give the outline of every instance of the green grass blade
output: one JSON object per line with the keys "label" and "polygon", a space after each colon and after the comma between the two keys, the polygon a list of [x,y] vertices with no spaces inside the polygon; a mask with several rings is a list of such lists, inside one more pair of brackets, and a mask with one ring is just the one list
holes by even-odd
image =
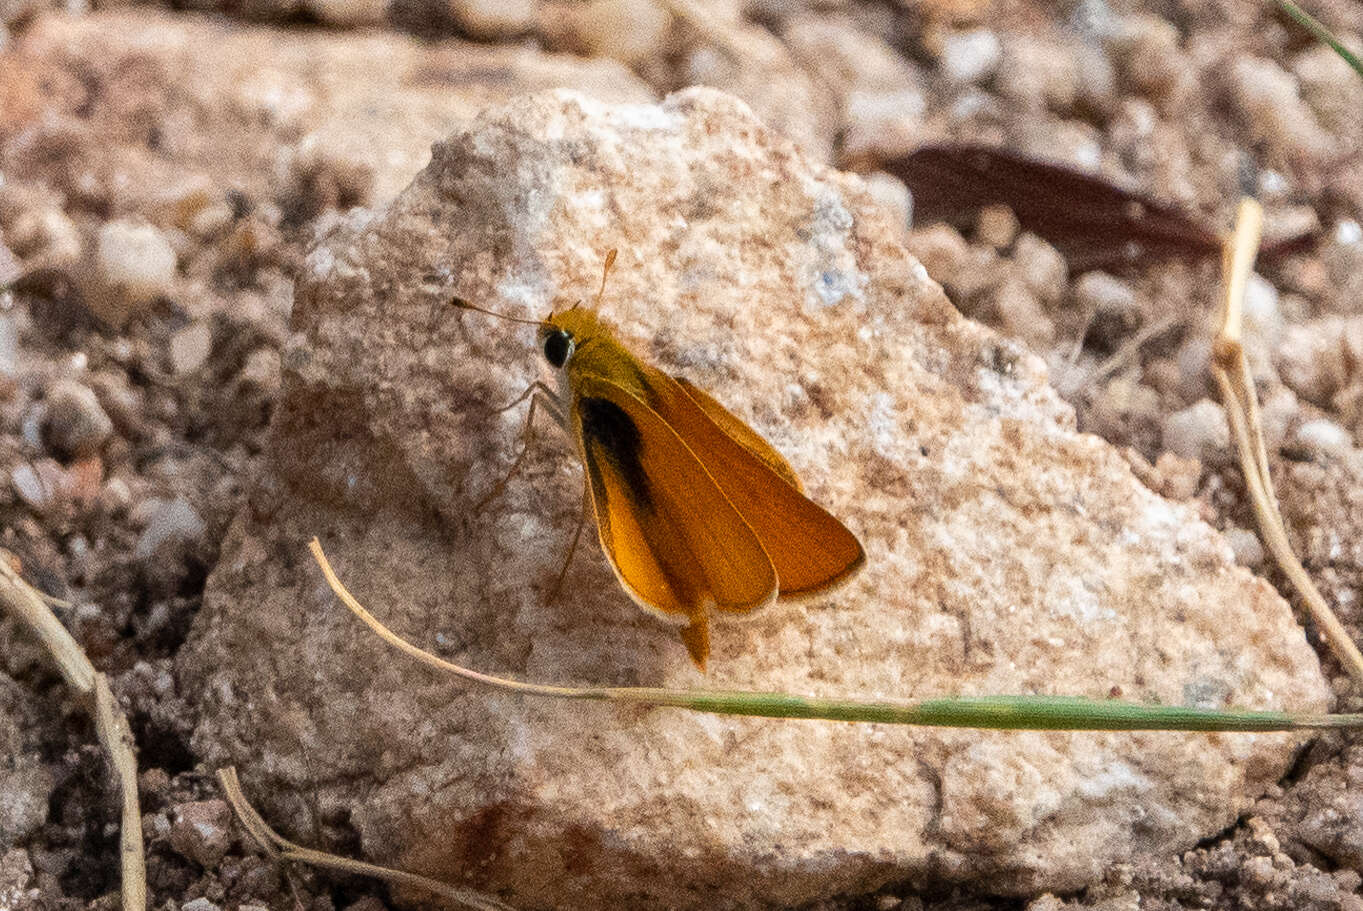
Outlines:
{"label": "green grass blade", "polygon": [[1321,22],[1292,0],[1276,0],[1280,8],[1295,21],[1310,32],[1318,40],[1331,48],[1357,72],[1363,78],[1363,61],[1340,42],[1336,36]]}
{"label": "green grass blade", "polygon": [[774,693],[640,688],[586,689],[554,696],[685,708],[709,713],[779,718],[1007,730],[1254,732],[1363,727],[1363,714],[1302,714],[1266,711],[1221,710],[1054,696],[1006,696],[943,698],[907,701],[867,701],[813,698]]}
{"label": "green grass blade", "polygon": [[527,682],[482,673],[439,658],[392,632],[359,603],[335,574],[316,537],[308,545],[330,587],[352,613],[388,644],[426,665],[469,682],[505,692],[529,696],[679,708],[715,714],[778,718],[1006,730],[1263,732],[1335,728],[1363,728],[1363,714],[1300,714],[1279,712],[1219,710],[1049,696],[996,696],[894,701],[807,697],[781,693],[633,687],[579,687]]}

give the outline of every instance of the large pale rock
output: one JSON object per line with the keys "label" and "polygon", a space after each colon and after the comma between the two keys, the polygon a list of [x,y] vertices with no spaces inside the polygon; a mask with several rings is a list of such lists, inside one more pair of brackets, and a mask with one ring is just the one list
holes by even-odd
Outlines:
{"label": "large pale rock", "polygon": [[[565,91],[531,96],[486,114],[436,147],[431,165],[386,208],[349,217],[311,256],[298,288],[271,465],[232,528],[180,665],[182,685],[205,705],[193,746],[209,764],[237,762],[274,822],[347,812],[369,858],[499,892],[520,908],[734,908],[790,905],[894,882],[970,882],[999,893],[1076,889],[1138,853],[1180,851],[1223,827],[1287,767],[1301,739],[1284,735],[993,733],[734,718],[507,698],[441,679],[380,645],[333,600],[303,547],[317,533],[358,595],[402,633],[470,666],[531,679],[903,696],[1041,692],[1182,704],[1323,710],[1327,693],[1315,658],[1286,606],[1266,583],[1234,565],[1230,547],[1191,510],[1150,493],[1109,445],[1080,433],[1035,358],[955,313],[858,180],[813,164],[728,95],[691,89],[661,104],[606,106]],[[838,594],[716,630],[709,677],[694,670],[673,630],[637,609],[619,588],[594,543],[581,548],[557,603],[545,603],[578,516],[581,478],[569,445],[542,427],[522,473],[481,514],[471,511],[514,457],[524,412],[493,413],[537,376],[532,330],[448,308],[451,293],[533,318],[593,294],[606,249],[622,250],[602,307],[640,354],[709,388],[787,454],[812,493],[863,538],[869,566]]]}

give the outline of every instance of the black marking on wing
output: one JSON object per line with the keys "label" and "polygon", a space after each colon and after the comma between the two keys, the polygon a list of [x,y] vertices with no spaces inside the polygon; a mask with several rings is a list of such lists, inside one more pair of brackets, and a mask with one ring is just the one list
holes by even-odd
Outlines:
{"label": "black marking on wing", "polygon": [[641,508],[653,512],[654,506],[649,481],[641,462],[642,437],[636,425],[624,410],[614,403],[603,398],[587,397],[577,401],[589,470],[599,479],[600,471],[594,460],[599,456],[606,460],[627,485],[636,502]]}

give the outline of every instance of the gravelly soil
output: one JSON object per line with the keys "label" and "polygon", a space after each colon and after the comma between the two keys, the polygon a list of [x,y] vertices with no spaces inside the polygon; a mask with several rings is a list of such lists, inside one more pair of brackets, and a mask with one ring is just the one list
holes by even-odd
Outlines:
{"label": "gravelly soil", "polygon": [[[272,170],[238,170],[231,185],[168,187],[158,144],[193,135],[198,116],[163,72],[106,72],[88,60],[56,61],[33,82],[0,57],[0,283],[25,277],[0,304],[0,543],[19,557],[30,581],[71,605],[57,612],[113,684],[139,745],[153,908],[385,908],[380,886],[278,868],[242,843],[188,744],[196,708],[178,697],[173,670],[223,533],[246,494],[277,394],[294,265],[333,211],[370,200],[371,176],[356,162],[320,157]],[[836,160],[865,169],[926,139],[982,139],[1102,169],[1224,226],[1243,186],[1265,199],[1271,228],[1318,227],[1312,251],[1264,263],[1250,301],[1251,345],[1283,507],[1300,555],[1355,636],[1363,623],[1363,465],[1357,446],[1363,427],[1363,167],[1359,167],[1363,83],[1288,23],[1251,3],[1050,3],[939,1],[919,4],[755,4],[704,29],[682,17],[644,48],[619,48],[568,5],[541,4],[523,24],[481,30],[462,3],[436,18],[397,3],[389,27],[537,43],[547,49],[616,54],[659,93],[696,80],[716,81]],[[1144,263],[1113,275],[1074,274],[1062,257],[999,210],[959,227],[919,227],[909,243],[963,312],[1021,338],[1051,363],[1056,383],[1077,408],[1082,427],[1124,448],[1148,484],[1173,499],[1191,499],[1229,536],[1239,558],[1288,592],[1258,541],[1206,370],[1217,282],[1215,262]],[[1233,827],[1195,850],[1117,870],[1081,895],[1008,902],[964,894],[890,893],[829,904],[827,908],[1161,908],[1363,909],[1363,753],[1344,736],[1326,736],[1303,755],[1293,775]],[[0,801],[0,909],[116,908],[115,806],[89,724],[31,645],[1,625],[0,741],[13,794]],[[704,49],[725,42],[780,51],[756,58],[773,73],[786,66],[829,102],[822,108],[760,95],[763,73],[714,63]],[[290,29],[375,14],[335,5],[232,8]],[[242,133],[242,149],[205,150],[237,163],[297,140],[280,127]],[[1316,10],[1351,41],[1363,32],[1363,8],[1340,0]],[[0,3],[13,55],[39,12]],[[346,819],[308,819],[319,843],[346,844]],[[1322,655],[1343,710],[1359,699],[1331,657]],[[888,201],[903,203],[903,187],[876,175]],[[122,261],[170,264],[122,275]]]}

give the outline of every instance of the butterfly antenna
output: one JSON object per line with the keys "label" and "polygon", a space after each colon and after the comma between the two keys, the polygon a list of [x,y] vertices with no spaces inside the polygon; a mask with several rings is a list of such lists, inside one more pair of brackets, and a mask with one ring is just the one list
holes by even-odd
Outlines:
{"label": "butterfly antenna", "polygon": [[593,306],[599,309],[600,303],[604,296],[604,292],[607,280],[616,260],[618,249],[612,248],[606,255],[603,267],[600,287]]}
{"label": "butterfly antenna", "polygon": [[506,320],[536,326],[540,325],[540,321],[516,317],[494,311],[474,305],[461,297],[455,296],[450,300],[450,304],[456,308],[476,312]]}

